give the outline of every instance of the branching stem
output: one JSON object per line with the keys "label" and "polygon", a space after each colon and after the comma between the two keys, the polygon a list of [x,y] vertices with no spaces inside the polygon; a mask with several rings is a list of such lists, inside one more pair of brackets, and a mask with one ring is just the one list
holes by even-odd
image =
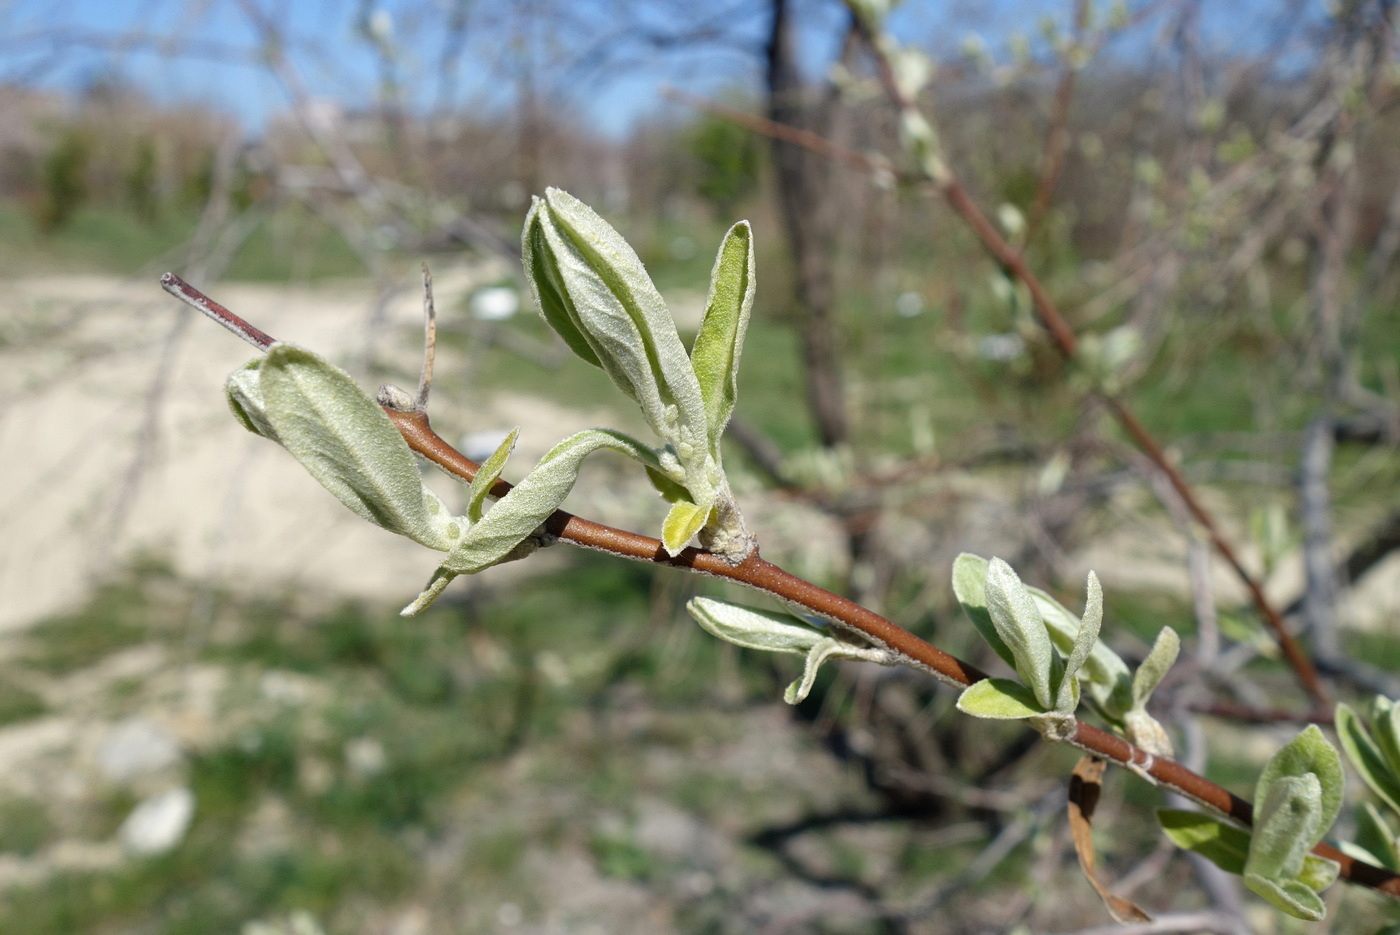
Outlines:
{"label": "branching stem", "polygon": [[[871,610],[792,574],[761,558],[757,549],[737,567],[703,549],[687,548],[673,558],[658,539],[587,520],[558,509],[542,525],[557,539],[624,558],[688,570],[746,585],[863,636],[898,653],[902,661],[954,686],[966,687],[989,676],[984,672],[944,652]],[[1252,821],[1252,805],[1171,759],[1152,756],[1122,738],[1078,720],[1062,740],[1072,746],[1132,770],[1248,826]],[[470,483],[480,467],[435,433],[424,410],[403,411],[387,406],[383,409],[413,451],[457,478]],[[163,288],[264,351],[275,340],[169,272],[160,279]],[[1329,845],[1319,844],[1312,853],[1339,862],[1343,879],[1400,898],[1400,876],[1349,857]],[[513,488],[508,482],[498,479],[490,494],[501,498]]]}

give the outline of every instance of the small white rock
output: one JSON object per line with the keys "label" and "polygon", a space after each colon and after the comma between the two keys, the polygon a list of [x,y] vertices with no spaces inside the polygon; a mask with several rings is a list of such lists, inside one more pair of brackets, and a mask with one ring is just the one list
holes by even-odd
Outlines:
{"label": "small white rock", "polygon": [[147,798],[138,804],[120,827],[118,837],[127,852],[140,856],[152,856],[166,852],[178,845],[185,835],[194,816],[195,800],[193,792],[188,787],[179,787]]}

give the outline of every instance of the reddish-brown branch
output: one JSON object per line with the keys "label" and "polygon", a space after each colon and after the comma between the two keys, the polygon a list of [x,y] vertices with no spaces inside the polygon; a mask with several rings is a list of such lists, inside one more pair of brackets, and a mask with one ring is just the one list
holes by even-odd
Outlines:
{"label": "reddish-brown branch", "polygon": [[[655,538],[607,526],[558,510],[544,522],[545,529],[565,542],[635,560],[686,569],[743,584],[863,634],[944,681],[965,687],[987,677],[981,670],[942,651],[885,618],[845,598],[791,574],[753,554],[737,567],[702,549],[689,548],[673,558]],[[1169,758],[1153,757],[1122,738],[1078,720],[1065,742],[1138,772],[1248,826],[1252,819],[1252,805]],[[465,457],[432,430],[426,412],[383,408],[412,450],[456,477],[469,482],[479,469],[477,463]],[[170,273],[161,278],[161,287],[264,350],[276,341]],[[1347,857],[1328,845],[1318,845],[1314,853],[1340,862],[1342,878],[1400,898],[1400,876]],[[513,489],[509,483],[499,479],[490,492],[499,498]]]}

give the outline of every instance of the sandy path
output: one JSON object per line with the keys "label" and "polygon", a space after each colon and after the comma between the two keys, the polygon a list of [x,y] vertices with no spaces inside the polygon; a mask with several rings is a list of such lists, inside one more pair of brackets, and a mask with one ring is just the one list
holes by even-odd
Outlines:
{"label": "sandy path", "polygon": [[[434,553],[361,521],[326,494],[280,449],[238,427],[227,411],[221,387],[226,374],[253,356],[253,350],[165,295],[157,284],[102,277],[44,277],[9,282],[0,303],[0,608],[0,631],[12,630],[84,600],[96,578],[142,550],[169,558],[183,574],[239,583],[242,590],[296,583],[313,593],[409,601],[435,565]],[[212,290],[221,301],[281,339],[311,347],[363,378],[372,287],[353,283],[315,288],[225,283]],[[569,411],[539,398],[473,401],[470,427],[481,431],[526,425],[515,464],[529,464],[563,434],[608,420],[605,414]],[[417,292],[407,287],[389,304],[378,360],[392,362],[406,385],[416,379],[415,334],[421,313]],[[491,271],[438,270],[438,307],[451,309],[458,297]],[[451,483],[433,483],[451,499]]]}

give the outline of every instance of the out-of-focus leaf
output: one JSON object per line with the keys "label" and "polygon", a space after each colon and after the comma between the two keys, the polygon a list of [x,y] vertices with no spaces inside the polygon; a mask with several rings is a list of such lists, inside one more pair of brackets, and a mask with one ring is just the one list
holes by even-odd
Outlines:
{"label": "out-of-focus leaf", "polygon": [[1339,742],[1356,771],[1376,795],[1382,799],[1391,810],[1400,813],[1400,779],[1390,767],[1384,755],[1359,717],[1348,705],[1339,702],[1335,711],[1335,724]]}

